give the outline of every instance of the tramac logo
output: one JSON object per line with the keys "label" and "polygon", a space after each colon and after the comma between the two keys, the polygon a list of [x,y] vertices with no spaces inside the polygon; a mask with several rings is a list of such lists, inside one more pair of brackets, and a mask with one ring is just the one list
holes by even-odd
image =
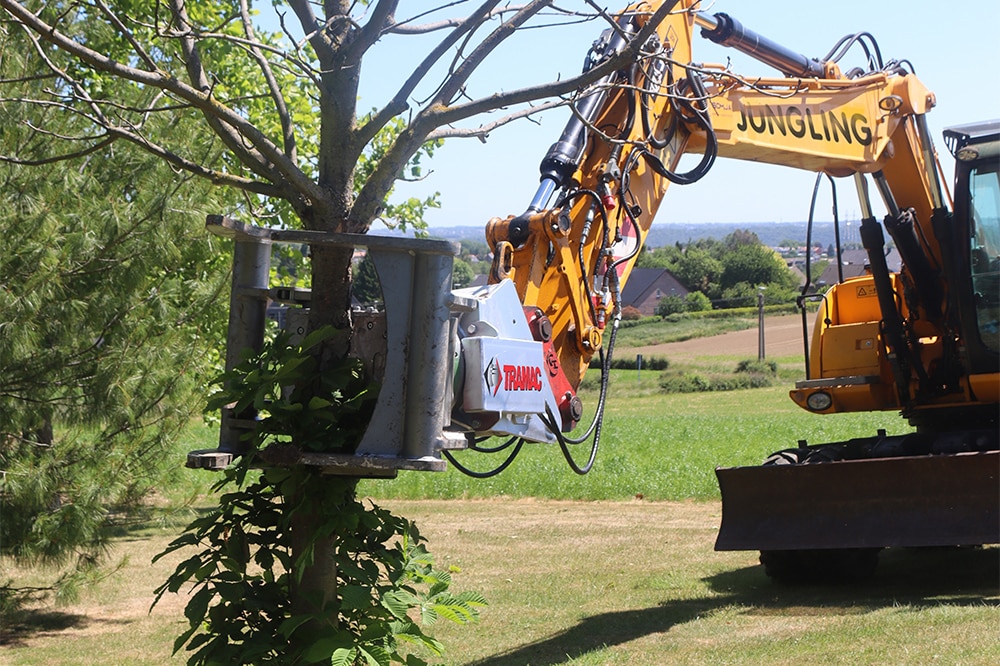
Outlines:
{"label": "tramac logo", "polygon": [[502,364],[495,356],[487,366],[484,375],[484,379],[491,394],[495,396],[501,388],[506,391],[542,391],[542,370],[539,366],[525,365]]}

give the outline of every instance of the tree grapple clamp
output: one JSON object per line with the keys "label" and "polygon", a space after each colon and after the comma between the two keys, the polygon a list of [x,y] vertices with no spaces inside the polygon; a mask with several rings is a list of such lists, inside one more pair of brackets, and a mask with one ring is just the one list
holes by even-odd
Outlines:
{"label": "tree grapple clamp", "polygon": [[[393,288],[383,290],[384,312],[357,316],[350,350],[381,385],[371,422],[353,454],[300,453],[293,463],[320,467],[325,473],[363,477],[394,477],[399,469],[438,471],[445,469],[440,450],[466,447],[465,434],[446,430],[450,422],[454,391],[452,384],[455,358],[451,284],[453,260],[459,250],[459,244],[448,241],[261,228],[221,216],[209,216],[205,225],[212,234],[234,240],[232,289],[226,347],[226,370],[232,370],[246,350],[261,350],[269,302],[286,303],[282,318],[286,329],[306,331],[309,291],[284,287],[270,288],[270,256],[273,243],[321,245],[341,247],[366,247],[383,284]],[[223,409],[218,449],[192,451],[187,458],[188,468],[222,469],[246,451],[243,435],[255,426],[256,413],[234,414],[232,409]]]}

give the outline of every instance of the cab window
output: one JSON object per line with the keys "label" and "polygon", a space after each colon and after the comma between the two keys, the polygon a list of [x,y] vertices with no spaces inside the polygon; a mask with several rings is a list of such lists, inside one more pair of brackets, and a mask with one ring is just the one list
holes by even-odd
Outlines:
{"label": "cab window", "polygon": [[980,165],[970,173],[970,207],[972,226],[970,255],[973,286],[979,329],[982,341],[991,351],[1000,351],[1000,175],[999,164],[995,161],[990,164]]}

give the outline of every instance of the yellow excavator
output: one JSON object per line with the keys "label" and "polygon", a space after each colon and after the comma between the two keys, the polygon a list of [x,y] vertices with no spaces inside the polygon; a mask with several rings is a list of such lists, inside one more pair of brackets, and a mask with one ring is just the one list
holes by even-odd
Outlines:
{"label": "yellow excavator", "polygon": [[[944,182],[926,120],[936,101],[903,60],[885,60],[868,32],[845,36],[821,59],[807,57],[775,43],[725,14],[705,14],[693,0],[632,4],[594,43],[584,64],[594,83],[577,92],[566,128],[541,160],[539,188],[522,215],[491,219],[485,232],[494,257],[486,287],[450,290],[453,243],[261,229],[222,218],[208,220],[214,232],[237,240],[227,365],[246,347],[260,342],[266,300],[308,306],[309,295],[287,289],[267,289],[267,260],[271,242],[367,246],[384,287],[384,314],[355,317],[354,353],[382,383],[372,420],[359,445],[349,454],[303,454],[296,460],[337,474],[391,476],[399,469],[440,471],[450,463],[467,473],[484,477],[506,469],[525,442],[558,443],[574,471],[586,474],[596,459],[624,286],[669,184],[695,184],[720,157],[784,165],[854,182],[863,216],[861,234],[870,267],[865,275],[841,281],[819,296],[805,284],[800,301],[819,299],[804,378],[790,393],[795,403],[815,414],[895,410],[913,426],[912,434],[799,445],[777,452],[760,466],[717,469],[724,510],[717,549],[758,550],[769,574],[777,578],[860,576],[872,570],[880,548],[1000,543],[1000,435],[1000,121],[947,129],[944,140],[957,162],[953,200]],[[695,64],[692,48],[696,35],[747,54],[777,71],[772,77],[744,77],[721,65]],[[219,467],[239,451],[240,433],[254,424],[253,415],[223,412],[220,449],[190,455],[189,466]],[[585,412],[576,390],[595,355],[603,377],[590,424],[574,435]],[[486,473],[466,469],[450,450],[508,451],[504,462]],[[885,231],[903,260],[899,271],[887,267]],[[863,52],[865,65],[844,71],[839,64],[850,50]],[[575,461],[568,446],[591,442],[585,464]],[[304,307],[288,312],[288,328],[303,320]],[[876,192],[887,213],[878,221],[871,192]]]}
{"label": "yellow excavator", "polygon": [[[593,356],[601,354],[605,378],[621,311],[620,295],[669,184],[693,184],[721,157],[777,164],[853,180],[863,215],[861,235],[870,266],[865,275],[836,283],[821,296],[808,354],[806,379],[797,383],[790,398],[814,414],[885,410],[898,411],[915,429],[914,434],[799,446],[773,454],[762,466],[717,470],[724,506],[717,549],[760,550],[769,574],[778,578],[858,576],[872,570],[880,547],[979,544],[1000,542],[998,428],[1000,397],[1000,181],[998,173],[999,122],[948,129],[944,139],[957,160],[954,202],[945,186],[925,118],[936,100],[903,61],[883,61],[875,41],[864,33],[843,38],[824,59],[812,59],[779,46],[725,14],[703,15],[692,1],[633,4],[593,45],[585,71],[640,43],[633,62],[579,93],[566,129],[542,160],[540,186],[524,214],[489,221],[486,234],[494,255],[489,288],[458,293],[472,302],[513,287],[517,296],[499,319],[514,318],[522,307],[534,347],[501,343],[519,334],[498,324],[481,333],[493,315],[473,316],[459,329],[465,370],[452,423],[477,433],[506,434],[537,441],[579,442],[569,436],[583,413],[575,391]],[[722,66],[693,63],[692,42],[697,30],[703,38],[741,51],[778,70],[773,78],[744,78]],[[865,50],[868,66],[844,72],[837,63],[852,46]],[[887,268],[885,230],[903,260],[898,273]],[[887,212],[880,224],[871,201],[870,183]],[[603,381],[598,414],[587,434],[599,429],[607,383]],[[682,156],[700,155],[691,168],[678,170]]]}

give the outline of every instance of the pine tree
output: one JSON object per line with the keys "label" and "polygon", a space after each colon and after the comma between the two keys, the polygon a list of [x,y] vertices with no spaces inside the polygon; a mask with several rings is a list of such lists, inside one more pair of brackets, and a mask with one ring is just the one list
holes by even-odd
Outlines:
{"label": "pine tree", "polygon": [[201,407],[201,393],[209,377],[217,371],[224,332],[230,253],[223,242],[204,232],[205,214],[220,211],[222,190],[178,176],[158,159],[137,149],[119,146],[46,170],[0,165],[0,541],[0,554],[28,562],[92,564],[97,562],[113,521],[119,521],[184,460],[171,449],[178,432]]}

